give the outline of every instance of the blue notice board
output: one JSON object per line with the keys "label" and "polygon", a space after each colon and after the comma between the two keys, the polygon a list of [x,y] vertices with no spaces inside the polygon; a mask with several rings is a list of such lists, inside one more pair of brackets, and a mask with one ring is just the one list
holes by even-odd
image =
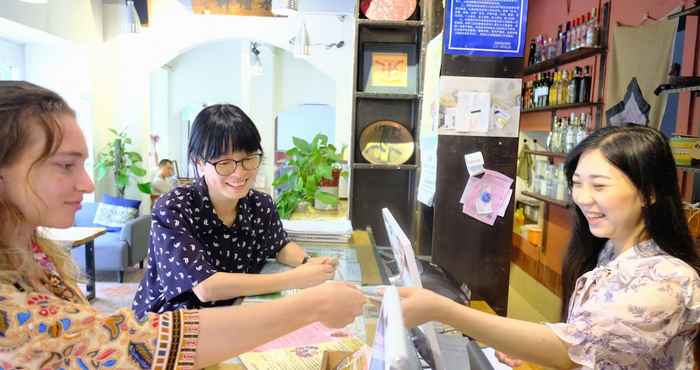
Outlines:
{"label": "blue notice board", "polygon": [[522,57],[524,53],[528,0],[447,0],[445,12],[445,29],[444,48],[446,54],[511,57]]}

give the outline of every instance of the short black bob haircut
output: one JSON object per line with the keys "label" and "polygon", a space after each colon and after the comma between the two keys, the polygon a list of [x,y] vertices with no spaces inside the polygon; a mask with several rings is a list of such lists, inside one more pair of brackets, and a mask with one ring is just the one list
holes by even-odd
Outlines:
{"label": "short black bob haircut", "polygon": [[248,153],[263,153],[260,134],[252,120],[237,106],[230,104],[216,104],[204,108],[195,118],[190,134],[188,146],[188,159],[194,164],[201,161],[206,163],[225,155],[240,151]]}

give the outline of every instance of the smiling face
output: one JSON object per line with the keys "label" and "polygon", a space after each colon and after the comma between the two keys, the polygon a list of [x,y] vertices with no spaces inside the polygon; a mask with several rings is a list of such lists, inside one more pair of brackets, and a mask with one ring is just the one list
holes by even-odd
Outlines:
{"label": "smiling face", "polygon": [[644,227],[642,215],[643,200],[639,191],[626,175],[607,160],[600,150],[596,149],[582,153],[572,179],[572,198],[583,214],[588,222],[591,233],[596,237],[611,239],[618,246],[623,248],[637,237]]}
{"label": "smiling face", "polygon": [[[213,199],[224,199],[236,201],[246,196],[255,183],[256,176],[258,172],[258,168],[249,170],[245,169],[242,161],[247,159],[247,162],[251,162],[253,158],[257,158],[258,153],[248,153],[241,151],[215,158],[207,163],[198,162],[198,169],[204,176],[209,192]],[[225,173],[222,168],[233,166],[233,163],[228,161],[239,161],[235,165],[235,171],[229,175],[221,175],[219,172]],[[214,163],[219,163],[220,170],[218,172]],[[255,166],[248,165],[247,167],[251,168]]]}
{"label": "smiling face", "polygon": [[88,152],[84,137],[74,117],[70,114],[58,114],[57,118],[62,132],[62,140],[56,152],[45,159],[37,162],[45,148],[47,139],[42,130],[37,127],[30,131],[28,143],[16,161],[0,168],[0,196],[19,210],[29,225],[62,228],[71,226],[84,194],[94,191],[94,186],[84,167]]}

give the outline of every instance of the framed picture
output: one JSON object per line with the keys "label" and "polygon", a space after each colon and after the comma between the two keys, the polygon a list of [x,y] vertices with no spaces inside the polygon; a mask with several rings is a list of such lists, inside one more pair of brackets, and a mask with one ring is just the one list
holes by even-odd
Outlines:
{"label": "framed picture", "polygon": [[362,48],[363,55],[361,83],[362,91],[366,92],[415,94],[417,91],[417,65],[416,48],[415,44],[389,43],[363,43]]}

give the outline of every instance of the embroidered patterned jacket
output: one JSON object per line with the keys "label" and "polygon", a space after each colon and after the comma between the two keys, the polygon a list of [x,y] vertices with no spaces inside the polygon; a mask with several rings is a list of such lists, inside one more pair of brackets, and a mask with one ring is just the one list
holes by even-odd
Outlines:
{"label": "embroidered patterned jacket", "polygon": [[16,271],[0,271],[0,369],[176,369],[190,369],[194,364],[199,327],[197,311],[175,311],[159,315],[149,314],[138,321],[130,309],[123,309],[108,315],[102,314],[90,306],[79,291],[64,284],[44,254],[34,245],[35,257],[46,271],[46,278],[33,284]]}

